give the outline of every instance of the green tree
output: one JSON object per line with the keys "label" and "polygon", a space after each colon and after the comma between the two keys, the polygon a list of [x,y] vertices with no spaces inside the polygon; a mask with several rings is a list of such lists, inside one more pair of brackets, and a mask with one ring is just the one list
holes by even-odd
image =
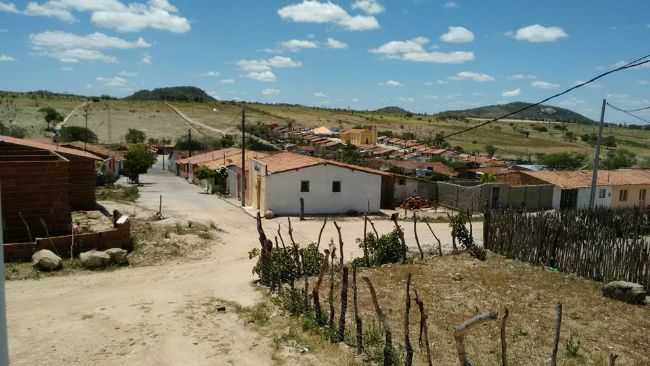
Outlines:
{"label": "green tree", "polygon": [[609,151],[606,157],[601,164],[601,168],[607,170],[611,170],[623,168],[628,168],[634,166],[637,162],[635,154],[627,150],[623,149],[619,149],[615,151]]}
{"label": "green tree", "polygon": [[563,170],[575,170],[580,168],[584,165],[586,160],[586,156],[582,154],[577,153],[561,152],[563,153],[546,154],[542,154],[538,156],[538,160],[540,164],[544,165],[550,169]]}
{"label": "green tree", "polygon": [[126,175],[132,182],[139,183],[139,175],[147,172],[150,167],[155,163],[156,159],[155,154],[148,149],[146,145],[142,144],[131,145],[128,151],[124,164],[124,168]]}
{"label": "green tree", "polygon": [[489,157],[494,157],[495,154],[497,150],[497,148],[493,145],[490,144],[485,147],[487,153]]}
{"label": "green tree", "polygon": [[98,139],[97,135],[92,131],[84,127],[74,126],[67,126],[60,129],[58,137],[58,141],[62,142],[66,142],[81,141],[89,143],[97,143]]}
{"label": "green tree", "polygon": [[129,128],[127,134],[125,135],[125,139],[127,143],[135,144],[139,144],[144,143],[146,139],[146,135],[143,131]]}
{"label": "green tree", "polygon": [[489,183],[496,182],[497,180],[497,178],[495,174],[491,173],[485,173],[481,175],[480,179],[481,183]]}
{"label": "green tree", "polygon": [[53,122],[55,124],[62,122],[64,118],[57,110],[53,108],[48,106],[49,107],[44,107],[40,109],[39,108],[39,112],[43,114],[43,117],[47,124],[47,130],[51,130],[53,126],[52,127]]}

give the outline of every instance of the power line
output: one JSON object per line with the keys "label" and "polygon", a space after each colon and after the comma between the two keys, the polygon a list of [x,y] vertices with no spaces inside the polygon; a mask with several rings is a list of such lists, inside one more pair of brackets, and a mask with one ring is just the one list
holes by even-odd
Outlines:
{"label": "power line", "polygon": [[646,106],[648,107],[639,108],[635,109],[627,110],[627,112],[637,112],[646,110],[650,110],[650,106]]}
{"label": "power line", "polygon": [[[631,112],[633,111],[625,110],[623,109],[615,106],[608,102],[606,104],[613,109],[628,115],[637,119],[645,123],[650,124],[650,121],[646,120],[643,118],[636,115]],[[650,107],[648,108],[643,108],[646,109],[650,109]]]}
{"label": "power line", "polygon": [[443,137],[443,139],[462,134],[500,120],[514,115],[542,104],[590,84],[610,74],[639,66],[650,63],[650,60],[644,60],[650,58],[650,54],[639,58],[638,58],[624,65],[600,74],[584,82],[578,84],[559,93],[555,94],[540,101],[526,106],[512,112],[507,113],[501,116],[464,129],[463,130],[451,133]]}

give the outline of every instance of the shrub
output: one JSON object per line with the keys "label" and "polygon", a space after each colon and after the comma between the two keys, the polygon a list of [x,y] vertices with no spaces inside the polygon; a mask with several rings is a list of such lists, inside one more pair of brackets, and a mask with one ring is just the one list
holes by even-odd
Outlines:
{"label": "shrub", "polygon": [[129,128],[127,134],[125,135],[125,139],[127,143],[136,144],[144,143],[146,139],[146,136],[144,132],[136,129],[133,129]]}
{"label": "shrub", "polygon": [[74,126],[67,126],[60,129],[59,134],[58,140],[61,142],[66,142],[81,141],[89,143],[97,143],[98,139],[97,135],[92,131],[84,127]]}
{"label": "shrub", "polygon": [[[382,235],[378,240],[372,232],[367,237],[365,243],[368,252],[369,262],[371,266],[378,266],[389,263],[396,263],[400,261],[402,256],[403,250],[397,230],[393,230],[391,233]],[[360,258],[352,262],[355,265],[360,266],[365,265],[365,260]],[[360,248],[364,249],[364,244],[362,240],[357,240]]]}

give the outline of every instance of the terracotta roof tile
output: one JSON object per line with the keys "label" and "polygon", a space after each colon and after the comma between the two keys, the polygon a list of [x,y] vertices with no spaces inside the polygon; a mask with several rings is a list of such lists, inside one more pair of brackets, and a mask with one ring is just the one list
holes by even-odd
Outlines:
{"label": "terracotta roof tile", "polygon": [[[592,171],[588,170],[581,170],[579,171],[539,171],[535,172],[529,171],[522,171],[521,173],[555,185],[564,189],[583,188],[591,186],[592,176]],[[598,186],[644,185],[650,185],[650,170],[636,169],[621,169],[612,171],[602,170],[598,171]]]}
{"label": "terracotta roof tile", "polygon": [[42,142],[31,140],[22,139],[6,136],[0,135],[0,142],[16,145],[24,146],[39,149],[55,152],[67,155],[71,155],[96,160],[102,160],[101,158],[91,153],[82,151],[75,149],[69,148],[54,144]]}
{"label": "terracotta roof tile", "polygon": [[223,158],[225,156],[229,156],[239,154],[241,154],[241,148],[227,148],[206,152],[186,158],[182,159],[176,161],[177,164],[189,164],[193,165]]}
{"label": "terracotta roof tile", "polygon": [[259,161],[266,165],[268,174],[275,174],[293,170],[296,170],[318,165],[333,165],[350,169],[378,175],[387,176],[391,175],[391,174],[374,169],[339,162],[288,152],[280,153],[257,159]]}

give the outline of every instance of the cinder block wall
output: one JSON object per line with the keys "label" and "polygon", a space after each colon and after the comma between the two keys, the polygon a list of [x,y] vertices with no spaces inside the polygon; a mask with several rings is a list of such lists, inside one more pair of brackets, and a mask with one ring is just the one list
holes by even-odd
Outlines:
{"label": "cinder block wall", "polygon": [[23,242],[29,240],[28,230],[20,217],[20,212],[30,228],[33,237],[47,236],[41,220],[45,222],[50,235],[62,235],[69,234],[71,230],[70,204],[68,195],[69,185],[68,175],[69,163],[61,159],[53,161],[0,161],[0,176],[2,203],[2,218],[4,222],[4,230],[5,242]]}
{"label": "cinder block wall", "polygon": [[96,183],[95,161],[90,159],[69,155],[63,155],[70,161],[69,168],[69,193],[70,205],[72,210],[94,210],[96,207],[96,197],[95,193]]}

